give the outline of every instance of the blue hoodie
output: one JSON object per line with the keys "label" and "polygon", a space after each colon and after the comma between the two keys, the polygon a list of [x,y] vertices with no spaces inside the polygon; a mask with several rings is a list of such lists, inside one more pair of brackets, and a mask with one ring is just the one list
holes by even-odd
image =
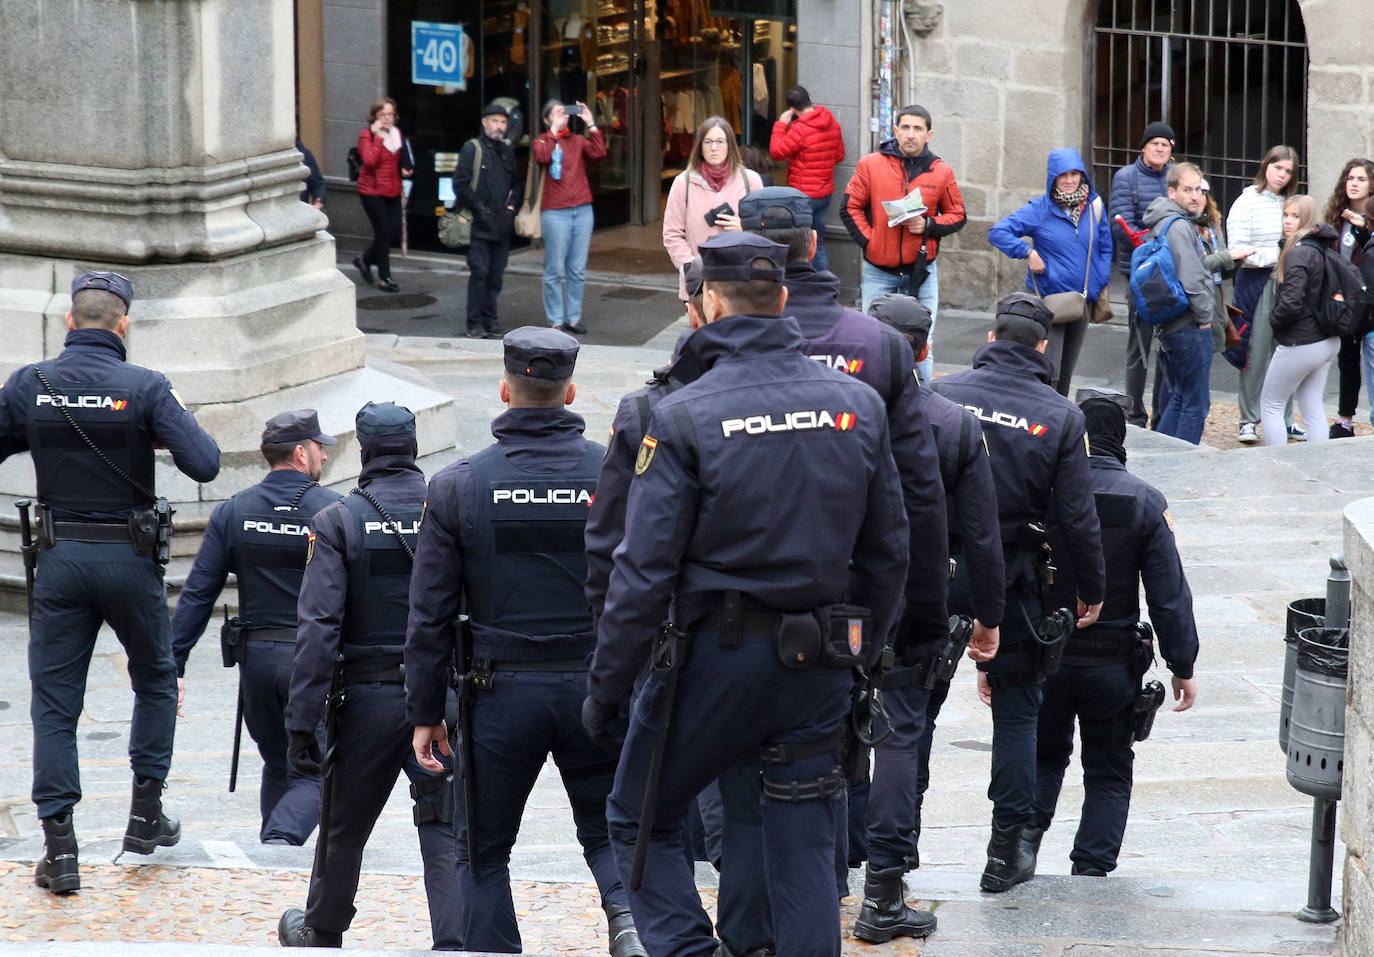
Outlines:
{"label": "blue hoodie", "polygon": [[[1036,276],[1033,287],[1028,269],[1025,288],[1044,296],[1055,292],[1083,291],[1090,241],[1092,262],[1086,293],[1089,300],[1095,299],[1110,280],[1112,257],[1112,234],[1106,211],[1095,190],[1078,151],[1070,147],[1051,151],[1047,161],[1046,192],[989,228],[988,239],[994,247],[1013,259],[1025,259],[1033,247],[1045,263],[1046,271]],[[1053,200],[1051,193],[1056,176],[1072,170],[1079,170],[1088,186],[1088,201],[1075,228],[1064,210]]]}

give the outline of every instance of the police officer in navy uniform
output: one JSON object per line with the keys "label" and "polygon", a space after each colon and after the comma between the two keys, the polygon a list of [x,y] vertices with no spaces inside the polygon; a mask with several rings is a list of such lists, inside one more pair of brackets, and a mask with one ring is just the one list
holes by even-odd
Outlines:
{"label": "police officer in navy uniform", "polygon": [[[1066,768],[1072,755],[1075,716],[1081,728],[1084,795],[1081,818],[1070,857],[1075,875],[1102,876],[1115,869],[1126,825],[1132,785],[1133,758],[1131,724],[1134,703],[1149,656],[1144,653],[1131,665],[1141,641],[1135,627],[1140,614],[1139,591],[1143,583],[1155,636],[1170,671],[1177,712],[1191,708],[1197,695],[1193,669],[1199,646],[1191,594],[1178,552],[1164,495],[1126,470],[1126,413],[1130,399],[1122,393],[1080,390],[1089,443],[1093,495],[1101,526],[1106,572],[1105,598],[1098,622],[1071,635],[1060,672],[1047,681],[1037,732],[1037,782],[1032,842],[1035,849],[1053,817]],[[1071,574],[1064,576],[1063,587],[1068,594],[1074,585]]]}
{"label": "police officer in navy uniform", "polygon": [[430,483],[425,522],[417,550],[406,645],[407,703],[417,761],[434,772],[441,768],[433,752],[449,753],[449,731],[444,719],[445,673],[454,653],[454,623],[462,609],[468,614],[475,695],[472,704],[473,769],[476,802],[472,815],[478,859],[474,874],[465,826],[460,827],[458,866],[466,950],[518,954],[522,948],[510,886],[509,861],[527,798],[550,754],[561,774],[585,857],[599,888],[610,927],[610,953],[616,957],[643,957],[607,835],[605,812],[617,758],[590,740],[578,721],[595,634],[582,587],[586,572],[582,535],[605,449],[583,437],[584,419],[565,408],[577,393],[572,378],[579,343],[571,336],[550,328],[523,327],[506,334],[500,397],[509,408],[491,424],[497,443],[441,471]]}
{"label": "police officer in navy uniform", "polygon": [[338,441],[321,430],[316,409],[286,411],[266,421],[259,448],[270,469],[262,481],[216,506],[207,524],[198,554],[180,594],[172,621],[173,655],[177,665],[179,696],[184,705],[186,659],[208,624],[229,572],[236,574],[241,636],[233,653],[240,668],[239,691],[244,722],[263,760],[260,800],[262,843],[300,846],[305,843],[320,818],[320,775],[293,772],[287,761],[287,734],[284,719],[297,630],[297,605],[313,515],[341,497],[319,486],[326,450]]}
{"label": "police officer in navy uniform", "polygon": [[[779,315],[785,304],[785,247],[749,233],[726,233],[703,242],[705,326],[690,337],[708,369],[699,379],[658,401],[640,448],[629,496],[624,540],[617,550],[583,707],[583,722],[594,740],[606,740],[659,633],[655,666],[636,700],[607,812],[611,838],[640,934],[649,953],[709,957],[717,947],[680,842],[682,816],[691,799],[724,770],[763,759],[764,815],[777,952],[793,957],[838,956],[840,933],[834,881],[836,818],[845,783],[839,756],[853,679],[835,638],[837,625],[856,655],[864,656],[889,639],[900,611],[908,550],[908,528],[882,400],[871,388],[806,357],[796,321]],[[646,803],[655,806],[639,889],[633,887],[635,844]],[[845,602],[871,610],[867,629],[855,612],[835,619],[821,609]],[[656,788],[645,801],[654,749],[662,756]],[[823,636],[837,664],[833,668],[816,661]],[[671,607],[675,629],[660,629]]]}
{"label": "police officer in navy uniform", "polygon": [[[788,293],[787,314],[796,319],[804,339],[803,351],[816,361],[860,379],[876,389],[886,402],[892,450],[901,478],[911,534],[905,615],[893,642],[899,671],[908,671],[930,655],[949,634],[945,600],[948,581],[947,512],[934,437],[919,399],[921,391],[910,346],[896,330],[838,302],[839,281],[832,273],[816,270],[811,262],[817,246],[810,202],[802,192],[784,186],[752,191],[739,202],[743,227],[789,247],[785,283]],[[936,928],[932,914],[905,907],[901,878],[911,853],[917,788],[915,744],[921,733],[928,692],[917,684],[907,682],[884,692],[891,733],[876,745],[872,786],[856,782],[850,788],[848,864],[855,866],[866,858],[865,907],[855,931],[864,940],[885,941],[896,935],[925,937]],[[742,802],[726,802],[727,814]]]}
{"label": "police officer in navy uniform", "polygon": [[337,670],[344,697],[335,717],[334,769],[324,769],[330,808],[316,841],[329,842],[323,870],[318,846],[305,909],[289,908],[280,919],[278,933],[282,946],[339,947],[352,918],[364,847],[402,769],[410,778],[435,950],[461,949],[452,784],[450,777],[419,768],[411,752],[411,728],[405,716],[403,653],[413,556],[425,502],[426,480],[418,465],[414,414],[400,405],[368,402],[355,416],[362,461],[358,489],[316,514],[298,606],[299,627],[286,714],[289,762],[298,773],[320,773],[321,755],[316,734]]}
{"label": "police officer in navy uniform", "polygon": [[[1042,586],[1050,574],[1045,562],[1044,529],[1051,523],[1060,529],[1067,547],[1054,557],[1057,564],[1072,569],[1076,588],[1076,618],[1073,626],[1084,628],[1096,621],[1103,598],[1104,576],[1099,524],[1093,505],[1082,411],[1048,385],[1054,370],[1044,355],[1053,316],[1037,296],[1015,292],[998,301],[995,323],[987,344],[974,355],[972,369],[941,378],[932,385],[936,391],[973,412],[983,422],[995,482],[1006,567],[1006,602],[996,657],[979,665],[980,694],[991,703],[994,730],[989,797],[995,807],[987,863],[979,884],[984,891],[1000,892],[1034,876],[1034,850],[1021,842],[1022,829],[1031,824],[1035,787],[1036,719],[1043,693],[1042,633],[1042,615],[1051,610]],[[951,611],[973,615],[972,587],[964,566],[951,583]]]}
{"label": "police officer in navy uniform", "polygon": [[[948,507],[949,549],[954,567],[967,567],[973,617],[972,660],[988,660],[997,648],[1005,603],[1005,567],[997,509],[996,490],[983,429],[977,418],[970,412],[929,388],[920,390],[918,401],[933,427]],[[929,352],[928,337],[933,324],[929,309],[913,297],[894,293],[874,299],[869,308],[870,314],[901,332],[911,344],[918,365]],[[936,720],[950,689],[950,678],[940,677],[931,688],[923,728],[916,747],[917,800],[911,866],[918,868],[922,802],[929,785],[929,762]],[[924,677],[921,667],[912,670],[913,674]]]}
{"label": "police officer in navy uniform", "polygon": [[101,622],[110,624],[125,651],[135,700],[129,742],[134,794],[122,849],[144,855],[180,840],[179,823],[162,812],[161,795],[170,765],[177,708],[177,689],[162,565],[155,561],[156,541],[130,531],[135,520],[149,533],[154,532],[154,448],[167,447],[177,468],[195,482],[210,482],[219,472],[219,450],[160,373],[127,363],[125,344],[133,292],[130,280],[113,272],[85,272],[73,281],[64,348],[58,357],[18,368],[0,391],[0,459],[29,450],[35,467],[42,548],[32,597],[28,654],[34,743],[32,795],[45,835],[45,852],[36,869],[35,882],[55,894],[74,893],[80,886],[73,808],[81,798],[75,731],[83,706],[87,670]]}

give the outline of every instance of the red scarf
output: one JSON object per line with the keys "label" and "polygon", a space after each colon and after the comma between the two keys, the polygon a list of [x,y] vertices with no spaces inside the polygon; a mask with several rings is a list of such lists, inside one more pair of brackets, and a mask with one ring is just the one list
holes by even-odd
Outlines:
{"label": "red scarf", "polygon": [[698,168],[701,174],[713,191],[719,192],[732,177],[733,173],[728,163],[715,168],[704,163]]}

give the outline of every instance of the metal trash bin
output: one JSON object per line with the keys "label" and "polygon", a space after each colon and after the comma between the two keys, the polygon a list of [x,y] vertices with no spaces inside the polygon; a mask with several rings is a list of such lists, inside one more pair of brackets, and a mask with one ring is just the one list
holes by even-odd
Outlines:
{"label": "metal trash bin", "polygon": [[1321,627],[1301,630],[1299,634],[1286,770],[1291,787],[1314,797],[1337,800],[1341,798],[1349,644],[1349,630]]}
{"label": "metal trash bin", "polygon": [[1298,599],[1287,606],[1287,617],[1285,635],[1285,654],[1281,700],[1279,738],[1280,750],[1287,755],[1289,742],[1289,728],[1292,706],[1299,632],[1306,629],[1320,627],[1325,624],[1326,597]]}

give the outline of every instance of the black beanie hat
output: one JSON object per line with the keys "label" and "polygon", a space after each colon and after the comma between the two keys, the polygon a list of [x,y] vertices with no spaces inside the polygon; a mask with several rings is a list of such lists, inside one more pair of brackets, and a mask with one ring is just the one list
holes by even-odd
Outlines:
{"label": "black beanie hat", "polygon": [[1175,135],[1171,126],[1164,122],[1160,121],[1156,121],[1149,124],[1145,129],[1140,142],[1140,147],[1142,147],[1151,140],[1155,138],[1163,138],[1169,140],[1172,145],[1175,140]]}

